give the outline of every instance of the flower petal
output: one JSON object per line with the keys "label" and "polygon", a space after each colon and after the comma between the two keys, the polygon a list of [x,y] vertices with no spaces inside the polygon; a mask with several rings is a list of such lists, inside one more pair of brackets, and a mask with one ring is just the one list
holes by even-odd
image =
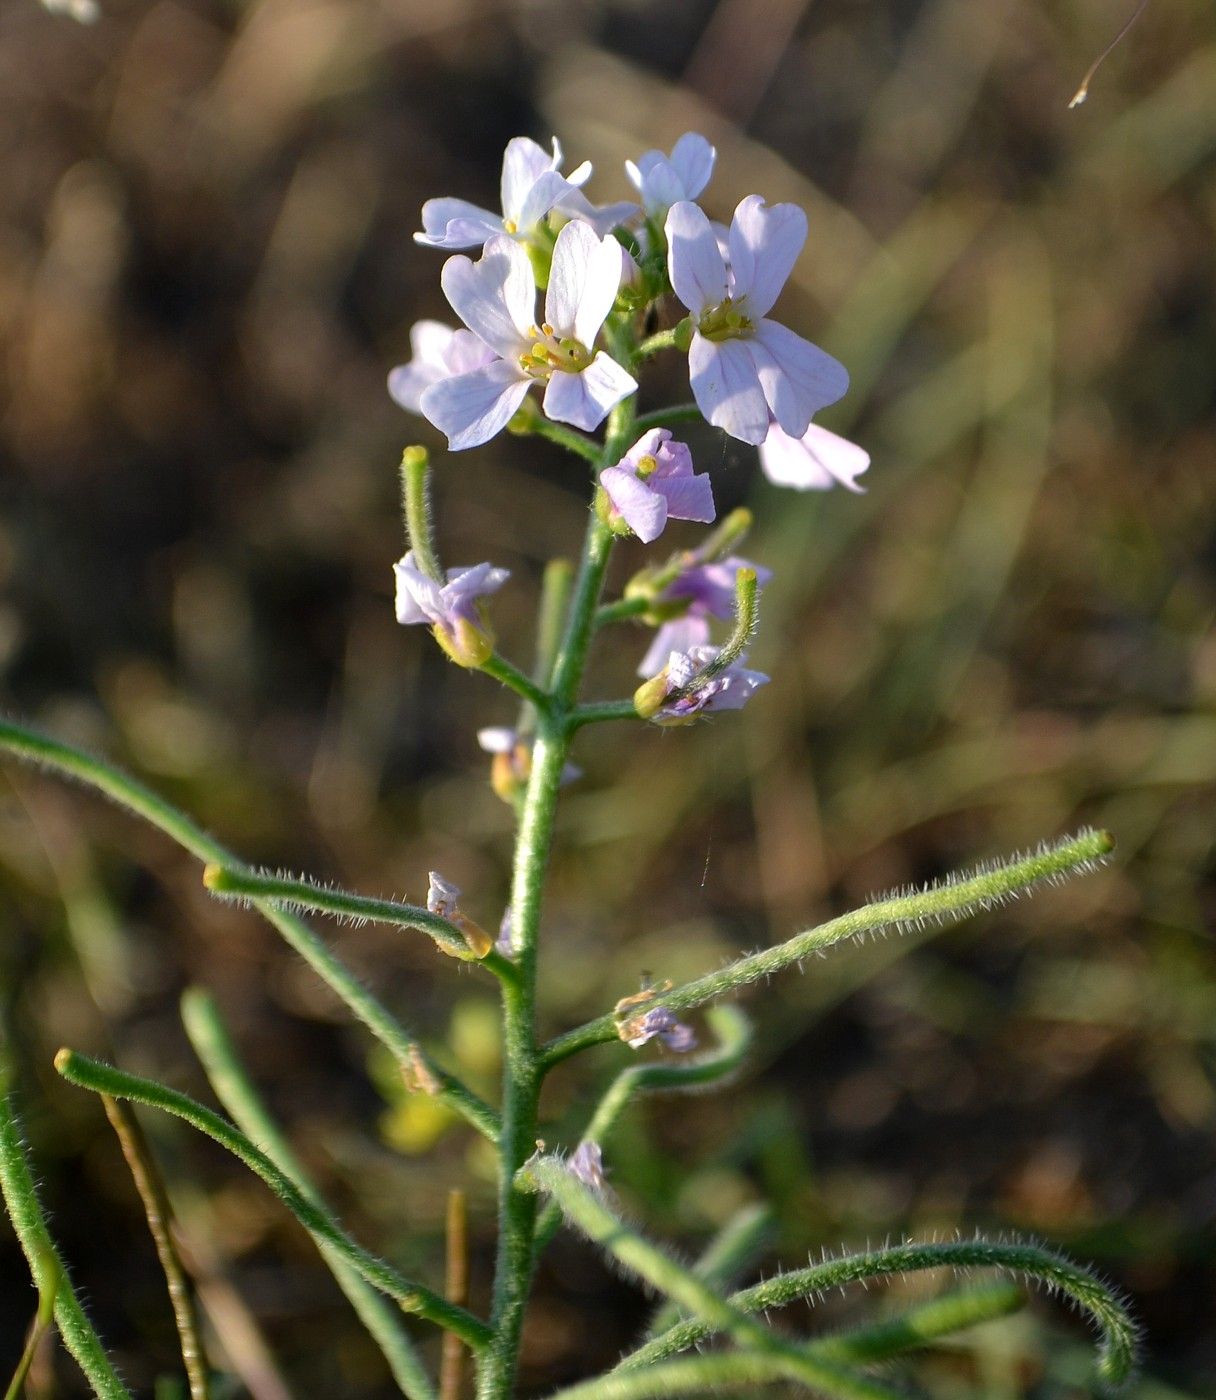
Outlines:
{"label": "flower petal", "polygon": [[572,220],[559,233],[555,244],[546,296],[546,322],[552,325],[560,336],[571,336],[587,348],[592,345],[617,296],[623,269],[621,245],[612,237],[599,238],[587,222]]}
{"label": "flower petal", "polygon": [[713,342],[696,333],[691,343],[689,355],[690,384],[698,406],[708,421],[740,440],[754,444],[762,442],[768,431],[769,414],[754,363],[744,340]]}
{"label": "flower petal", "polygon": [[574,185],[556,171],[544,171],[526,193],[516,219],[516,232],[523,234],[530,230],[563,199],[581,193]]}
{"label": "flower petal", "polygon": [[545,303],[545,322],[554,327],[559,336],[572,336],[580,302],[587,282],[589,264],[600,241],[589,225],[580,221],[571,221],[559,233],[554,245]]}
{"label": "flower petal", "polygon": [[803,490],[823,490],[839,484],[859,494],[865,490],[856,484],[856,478],[870,466],[870,456],[863,448],[813,423],[800,440],[790,436],[774,423],[759,451],[761,467],[768,479],[777,485]]}
{"label": "flower petal", "polygon": [[445,263],[441,276],[441,284],[449,302],[468,327],[487,344],[505,358],[514,358],[519,352],[535,315],[535,279],[526,250],[509,238],[499,236],[488,241],[482,256],[475,264],[465,256],[454,256]]}
{"label": "flower petal", "polygon": [[683,190],[683,198],[691,201],[696,199],[709,184],[716,160],[716,150],[705,137],[695,132],[687,132],[678,139],[672,151],[669,163],[679,180]]}
{"label": "flower petal", "polygon": [[659,627],[651,644],[637,669],[637,673],[644,678],[654,677],[663,669],[672,653],[685,654],[694,647],[706,644],[709,638],[709,623],[705,618],[687,615],[663,624]]}
{"label": "flower petal", "polygon": [[689,476],[653,477],[651,483],[654,491],[663,495],[667,503],[667,512],[672,518],[711,524],[716,517],[711,481],[707,473]]}
{"label": "flower petal", "polygon": [[498,215],[462,199],[445,197],[425,201],[422,210],[423,231],[414,234],[414,241],[422,245],[453,250],[481,246],[489,237],[503,233],[503,221]]}
{"label": "flower petal", "polygon": [[840,399],[847,391],[849,380],[845,367],[826,352],[773,320],[762,320],[748,343],[764,395],[773,415],[785,431],[796,437],[804,435],[814,413]]}
{"label": "flower petal", "polygon": [[600,473],[600,482],[616,510],[642,542],[650,543],[661,534],[667,521],[668,507],[665,496],[639,480],[627,469],[611,466]]}
{"label": "flower petal", "polygon": [[396,620],[403,625],[410,625],[436,622],[444,615],[444,608],[440,585],[425,575],[416,565],[411,551],[394,565]]}
{"label": "flower petal", "polygon": [[748,309],[753,319],[765,316],[775,302],[790,274],[807,237],[807,219],[802,209],[792,204],[766,205],[761,196],[752,194],[741,201],[735,212],[729,235],[730,263],[734,281],[734,295],[747,297]]}
{"label": "flower petal", "polygon": [[432,424],[447,435],[450,449],[454,451],[478,446],[492,438],[504,427],[523,401],[530,382],[514,362],[497,360],[473,372],[440,381],[426,390],[421,399],[422,412]]}
{"label": "flower petal", "polygon": [[544,412],[552,419],[591,431],[595,429],[614,406],[624,398],[637,390],[637,383],[628,373],[604,352],[599,352],[587,368],[576,375],[557,371],[551,377],[544,398]]}
{"label": "flower petal", "polygon": [[696,316],[723,301],[727,294],[727,277],[726,268],[709,220],[699,207],[687,201],[674,203],[668,213],[665,226],[668,243],[668,261],[671,284],[682,303]]}
{"label": "flower petal", "polygon": [[390,395],[399,406],[412,413],[421,414],[421,397],[424,391],[445,375],[444,370],[431,364],[416,360],[394,367],[388,375],[388,390]]}
{"label": "flower petal", "polygon": [[514,222],[522,228],[520,216],[526,198],[532,187],[544,173],[555,169],[560,162],[560,147],[555,144],[554,155],[550,156],[537,143],[526,137],[517,137],[508,142],[504,153],[500,189],[503,218]]}

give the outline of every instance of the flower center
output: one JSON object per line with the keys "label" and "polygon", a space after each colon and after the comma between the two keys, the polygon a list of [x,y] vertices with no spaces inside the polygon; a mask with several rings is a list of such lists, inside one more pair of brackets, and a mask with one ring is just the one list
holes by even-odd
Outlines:
{"label": "flower center", "polygon": [[578,373],[589,366],[594,354],[578,341],[569,337],[558,337],[554,327],[546,323],[539,327],[530,327],[528,334],[533,344],[519,356],[519,364],[531,378],[547,381],[553,372]]}
{"label": "flower center", "polygon": [[650,454],[645,454],[638,460],[636,468],[636,476],[638,480],[644,481],[654,474],[659,464],[657,458]]}
{"label": "flower center", "polygon": [[698,328],[703,336],[713,341],[721,341],[750,335],[754,327],[747,310],[746,300],[742,298],[736,301],[728,296],[723,302],[706,310],[700,317]]}

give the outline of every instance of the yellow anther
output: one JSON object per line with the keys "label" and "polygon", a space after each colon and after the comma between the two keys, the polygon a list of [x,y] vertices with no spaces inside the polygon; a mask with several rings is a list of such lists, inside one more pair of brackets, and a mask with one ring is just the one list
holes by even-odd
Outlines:
{"label": "yellow anther", "polygon": [[644,480],[654,473],[657,470],[658,464],[656,457],[650,454],[646,454],[638,461],[636,474],[638,478]]}
{"label": "yellow anther", "polygon": [[555,334],[554,326],[547,322],[543,324],[541,329],[545,335],[550,336]]}
{"label": "yellow anther", "polygon": [[518,225],[514,220],[506,219],[503,224],[504,229],[507,234],[513,235],[518,232]]}

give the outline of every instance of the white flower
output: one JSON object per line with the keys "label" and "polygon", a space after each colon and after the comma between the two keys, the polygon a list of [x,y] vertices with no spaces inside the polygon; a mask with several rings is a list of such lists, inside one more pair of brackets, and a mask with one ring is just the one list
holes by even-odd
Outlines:
{"label": "white flower", "polygon": [[422,209],[423,231],[413,235],[416,242],[428,246],[453,250],[479,247],[496,234],[527,239],[544,217],[563,199],[571,199],[593,171],[586,161],[565,177],[558,172],[563,158],[560,143],[554,138],[552,156],[530,138],[518,137],[509,141],[504,154],[500,189],[502,209],[501,216],[459,198],[444,197],[427,201]]}
{"label": "white flower", "polygon": [[628,177],[640,194],[646,215],[660,221],[671,206],[682,201],[695,201],[709,184],[716,160],[716,149],[701,135],[689,131],[678,139],[669,157],[659,150],[646,151],[636,162],[626,161],[625,166]]}
{"label": "white flower", "polygon": [[755,194],[738,205],[728,234],[729,269],[706,214],[688,201],[673,204],[666,221],[670,281],[677,295],[690,312],[695,328],[689,353],[690,383],[697,403],[707,420],[740,440],[757,445],[765,440],[773,417],[788,434],[801,438],[816,411],[838,400],[847,390],[849,376],[841,364],[825,352],[766,316],[782,289],[808,234],[803,210],[789,203],[769,207]]}
{"label": "white flower", "polygon": [[452,451],[484,444],[505,426],[533,384],[545,385],[543,408],[548,417],[587,430],[594,430],[615,405],[638,388],[635,380],[607,354],[592,347],[616,297],[622,274],[621,246],[611,237],[600,239],[585,222],[573,221],[560,230],[554,248],[542,326],[535,325],[536,283],[527,249],[505,236],[489,239],[479,262],[460,255],[447,260],[441,280],[448,301],[464,322],[498,357],[470,372],[434,384],[421,395],[422,413],[447,436]]}

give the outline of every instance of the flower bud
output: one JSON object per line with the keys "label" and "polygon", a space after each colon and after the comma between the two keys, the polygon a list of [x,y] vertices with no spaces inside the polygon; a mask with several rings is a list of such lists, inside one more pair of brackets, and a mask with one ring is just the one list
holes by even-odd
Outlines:
{"label": "flower bud", "polygon": [[666,699],[669,687],[666,668],[656,676],[645,682],[636,689],[633,699],[635,711],[643,719],[651,719],[660,710]]}
{"label": "flower bud", "polygon": [[493,637],[487,628],[476,623],[465,617],[456,617],[450,629],[439,622],[432,629],[432,635],[449,658],[460,666],[471,669],[478,669],[492,656],[494,648]]}

